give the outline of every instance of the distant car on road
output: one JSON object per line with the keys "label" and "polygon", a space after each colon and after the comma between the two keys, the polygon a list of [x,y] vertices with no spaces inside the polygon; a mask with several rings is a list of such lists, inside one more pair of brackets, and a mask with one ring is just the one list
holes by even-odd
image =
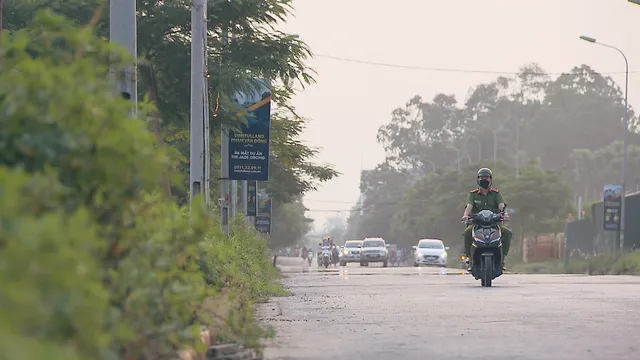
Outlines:
{"label": "distant car on road", "polygon": [[354,262],[360,262],[360,254],[363,240],[347,240],[341,250],[340,255],[340,266],[346,266],[347,263]]}
{"label": "distant car on road", "polygon": [[417,246],[413,246],[414,250],[414,266],[417,267],[421,265],[429,265],[446,266],[447,260],[447,251],[450,247],[445,247],[442,240],[436,239],[420,239]]}
{"label": "distant car on road", "polygon": [[381,238],[365,238],[362,244],[362,248],[360,254],[360,266],[368,266],[369,263],[374,262],[383,262],[383,267],[387,267],[389,256],[385,240]]}

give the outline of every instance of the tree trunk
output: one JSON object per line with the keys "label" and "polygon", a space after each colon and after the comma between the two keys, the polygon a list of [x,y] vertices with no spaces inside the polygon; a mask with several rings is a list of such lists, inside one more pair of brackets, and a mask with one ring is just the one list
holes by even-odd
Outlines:
{"label": "tree trunk", "polygon": [[[157,106],[158,94],[157,83],[154,71],[151,66],[143,66],[139,69],[145,83],[147,84],[148,88],[149,101],[155,106]],[[162,146],[165,144],[162,132],[161,120],[159,111],[154,110],[152,114],[151,127],[151,131],[156,135],[158,146]],[[172,195],[169,173],[166,173],[162,180],[167,192],[168,197]],[[170,172],[168,168],[166,172]]]}

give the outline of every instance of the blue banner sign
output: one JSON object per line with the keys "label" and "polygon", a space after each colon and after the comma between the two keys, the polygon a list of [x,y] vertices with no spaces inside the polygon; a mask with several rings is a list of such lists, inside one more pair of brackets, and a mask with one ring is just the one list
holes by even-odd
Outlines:
{"label": "blue banner sign", "polygon": [[608,231],[620,231],[621,227],[622,197],[622,185],[613,185],[609,184],[604,186],[603,201],[604,214],[603,225],[603,230]]}
{"label": "blue banner sign", "polygon": [[258,81],[261,85],[257,91],[236,94],[234,101],[245,109],[247,125],[242,124],[242,132],[230,131],[229,138],[229,179],[235,180],[269,181],[269,156],[271,91],[264,81]]}

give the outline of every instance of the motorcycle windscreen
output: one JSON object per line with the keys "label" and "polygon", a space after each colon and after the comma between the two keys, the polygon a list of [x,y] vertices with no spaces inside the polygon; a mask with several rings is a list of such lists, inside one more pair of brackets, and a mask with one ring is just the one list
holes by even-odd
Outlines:
{"label": "motorcycle windscreen", "polygon": [[496,240],[501,237],[501,230],[496,227],[479,227],[474,230],[474,239],[485,242],[491,242]]}

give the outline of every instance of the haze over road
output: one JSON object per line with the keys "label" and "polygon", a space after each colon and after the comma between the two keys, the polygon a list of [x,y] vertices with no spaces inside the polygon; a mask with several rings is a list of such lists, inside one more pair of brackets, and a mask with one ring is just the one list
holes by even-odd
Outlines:
{"label": "haze over road", "polygon": [[364,269],[352,263],[342,271],[338,268],[318,269],[315,264],[311,267],[282,267],[287,276],[282,282],[293,292],[292,296],[275,299],[259,308],[260,316],[277,330],[277,339],[271,342],[265,353],[266,358],[271,360],[306,359],[395,359],[485,359],[489,360],[538,359],[560,360],[571,359],[640,359],[640,278],[627,276],[505,275],[495,280],[493,288],[484,288],[469,275],[450,269],[443,275],[438,268],[382,268],[377,264]]}

